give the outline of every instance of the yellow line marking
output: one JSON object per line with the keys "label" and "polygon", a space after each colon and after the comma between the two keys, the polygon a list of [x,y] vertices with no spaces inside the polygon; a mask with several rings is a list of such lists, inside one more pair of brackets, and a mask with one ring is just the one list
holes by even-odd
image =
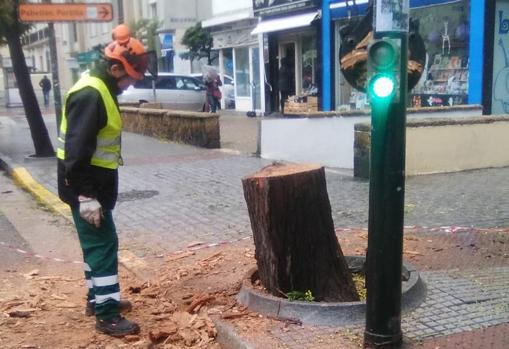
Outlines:
{"label": "yellow line marking", "polygon": [[60,214],[69,219],[71,218],[71,212],[69,206],[61,201],[57,196],[48,190],[36,181],[33,178],[30,174],[25,168],[21,167],[17,167],[12,170],[12,176],[15,182],[20,186],[25,189],[35,197],[37,201],[47,207],[54,212]]}

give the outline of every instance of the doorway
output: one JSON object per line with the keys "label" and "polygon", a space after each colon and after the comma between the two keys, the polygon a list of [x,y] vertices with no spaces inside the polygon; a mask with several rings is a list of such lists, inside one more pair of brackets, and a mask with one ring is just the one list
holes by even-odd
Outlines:
{"label": "doorway", "polygon": [[279,67],[281,67],[281,61],[284,57],[286,60],[290,71],[289,73],[290,79],[289,84],[290,88],[289,92],[289,96],[295,95],[296,87],[295,71],[296,71],[296,42],[282,42],[279,47]]}

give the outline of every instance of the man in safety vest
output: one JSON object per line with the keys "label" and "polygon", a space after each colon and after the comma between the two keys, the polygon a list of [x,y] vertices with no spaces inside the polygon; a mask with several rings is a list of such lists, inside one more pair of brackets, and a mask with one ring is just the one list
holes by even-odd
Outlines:
{"label": "man in safety vest", "polygon": [[104,58],[89,74],[85,74],[68,92],[65,99],[59,133],[57,150],[58,164],[58,186],[60,198],[70,206],[83,253],[85,276],[88,288],[86,315],[96,315],[96,330],[117,337],[138,333],[140,329],[138,325],[120,316],[120,311],[131,309],[130,301],[120,300],[120,290],[118,278],[118,239],[112,216],[118,193],[118,166],[122,164],[121,153],[121,132],[122,124],[116,96],[136,81],[144,78],[144,74],[147,69],[154,75],[154,70],[148,65],[154,62],[152,52],[147,52],[140,41],[130,36],[128,26],[120,25],[113,30],[113,41],[104,49]]}

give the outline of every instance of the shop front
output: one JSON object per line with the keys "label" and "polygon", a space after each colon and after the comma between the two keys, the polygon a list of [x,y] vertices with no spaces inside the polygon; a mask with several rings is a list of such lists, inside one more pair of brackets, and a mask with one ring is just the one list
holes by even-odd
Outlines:
{"label": "shop front", "polygon": [[319,31],[317,26],[319,15],[314,1],[280,1],[273,4],[266,2],[253,0],[253,13],[261,19],[251,34],[258,35],[263,51],[263,63],[260,83],[263,93],[265,110],[267,114],[284,111],[286,113],[317,110],[317,101],[319,90],[320,73],[318,64],[319,54],[318,46],[319,42]]}
{"label": "shop front", "polygon": [[[472,2],[468,0],[411,0],[411,18],[418,27],[418,33],[424,41],[426,49],[426,58],[422,76],[418,83],[409,94],[409,107],[438,107],[480,103],[477,97],[477,87],[471,85],[472,78],[482,77],[482,67],[479,67],[479,57],[471,57],[472,48],[471,23],[476,21],[476,16],[471,15],[470,7]],[[361,110],[369,108],[369,102],[364,93],[354,90],[346,81],[341,73],[339,51],[341,39],[340,32],[342,27],[357,19],[366,12],[368,1],[358,0],[356,6],[349,6],[344,0],[334,2],[330,4],[331,15],[334,25],[334,45],[335,97],[335,109],[339,111]]]}
{"label": "shop front", "polygon": [[234,109],[239,111],[261,110],[260,74],[260,58],[258,37],[250,34],[256,25],[256,20],[252,17],[252,13],[247,12],[227,18],[221,22],[216,18],[208,20],[203,22],[203,27],[210,28],[213,39],[213,48],[219,53],[219,71],[223,81],[222,92],[222,107],[226,109]]}

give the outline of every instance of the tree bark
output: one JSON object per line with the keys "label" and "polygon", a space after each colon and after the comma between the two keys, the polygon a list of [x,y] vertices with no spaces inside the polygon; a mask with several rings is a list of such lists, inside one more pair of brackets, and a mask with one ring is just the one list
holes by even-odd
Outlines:
{"label": "tree bark", "polygon": [[310,289],[316,301],[355,301],[359,300],[350,272],[335,234],[323,167],[316,165],[272,165],[242,179],[245,199],[247,204],[255,243],[255,254],[260,280],[269,293],[277,296],[292,291],[304,292]]}
{"label": "tree bark", "polygon": [[15,29],[11,34],[6,37],[12,62],[14,74],[17,82],[20,95],[30,130],[32,139],[34,144],[35,152],[35,157],[47,157],[56,155],[51,143],[47,129],[44,123],[42,115],[33,87],[20,40],[20,36]]}

